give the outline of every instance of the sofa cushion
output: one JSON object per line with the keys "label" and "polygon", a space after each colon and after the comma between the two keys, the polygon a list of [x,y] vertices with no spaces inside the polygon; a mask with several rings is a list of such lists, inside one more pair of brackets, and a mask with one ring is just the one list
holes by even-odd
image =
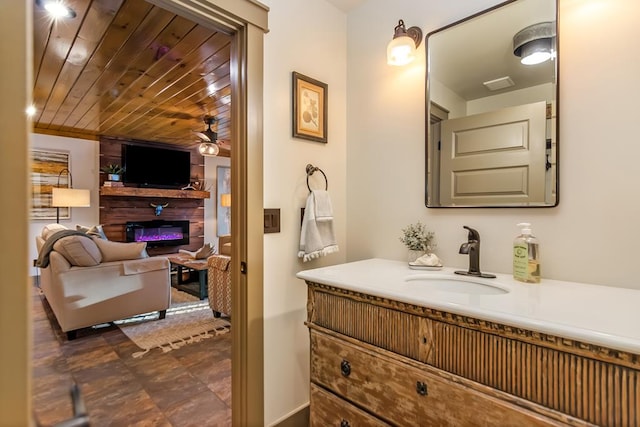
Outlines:
{"label": "sofa cushion", "polygon": [[98,265],[102,260],[102,255],[96,244],[91,238],[83,236],[76,235],[64,237],[55,242],[52,249],[59,253],[73,266],[81,266],[85,267]]}
{"label": "sofa cushion", "polygon": [[146,251],[147,242],[133,242],[125,243],[106,240],[96,237],[92,237],[93,240],[101,252],[103,262],[119,261],[145,258],[149,257]]}
{"label": "sofa cushion", "polygon": [[52,223],[52,224],[45,225],[42,230],[41,235],[42,239],[46,241],[51,235],[58,231],[68,229],[68,228],[61,224],[56,223]]}
{"label": "sofa cushion", "polygon": [[80,225],[76,224],[76,230],[79,231],[83,232],[88,235],[93,237],[97,237],[106,240],[108,240],[104,232],[103,227],[102,225],[95,225],[90,227],[88,226]]}

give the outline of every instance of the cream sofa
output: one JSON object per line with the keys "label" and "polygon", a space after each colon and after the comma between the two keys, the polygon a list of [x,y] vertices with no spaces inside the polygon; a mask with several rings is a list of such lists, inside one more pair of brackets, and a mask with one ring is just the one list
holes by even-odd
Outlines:
{"label": "cream sofa", "polygon": [[[148,257],[146,253],[146,245],[111,242],[95,237],[70,236],[65,238],[72,243],[64,246],[65,240],[60,239],[49,253],[49,265],[40,268],[41,275],[40,286],[63,332],[66,332],[69,339],[74,339],[78,329],[125,318],[138,314],[156,311],[160,311],[160,318],[164,318],[171,301],[170,282],[170,263],[166,257]],[[45,227],[42,234],[36,237],[37,248],[40,256],[47,238],[54,234]],[[96,265],[86,266],[72,264],[90,264],[97,261]],[[94,251],[93,244],[98,248],[98,252]]]}

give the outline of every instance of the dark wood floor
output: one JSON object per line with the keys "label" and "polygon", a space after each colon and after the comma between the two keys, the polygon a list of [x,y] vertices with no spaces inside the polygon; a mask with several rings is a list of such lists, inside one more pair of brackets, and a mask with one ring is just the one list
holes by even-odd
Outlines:
{"label": "dark wood floor", "polygon": [[72,409],[69,391],[74,382],[78,384],[88,412],[91,426],[231,426],[231,334],[224,334],[165,353],[158,349],[154,349],[141,358],[134,359],[131,355],[140,349],[115,326],[79,331],[77,340],[68,341],[53,318],[50,307],[34,286],[33,301],[33,380],[32,384],[34,417],[39,426],[50,426],[72,417]]}

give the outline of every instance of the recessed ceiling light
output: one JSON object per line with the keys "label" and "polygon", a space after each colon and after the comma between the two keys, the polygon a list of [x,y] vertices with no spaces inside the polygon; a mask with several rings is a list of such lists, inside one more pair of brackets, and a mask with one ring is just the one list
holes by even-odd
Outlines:
{"label": "recessed ceiling light", "polygon": [[76,18],[76,12],[70,7],[64,4],[62,0],[36,0],[36,4],[40,7],[44,8],[54,19],[63,18]]}
{"label": "recessed ceiling light", "polygon": [[27,107],[25,111],[28,117],[33,117],[37,111],[35,106],[33,105],[31,105]]}

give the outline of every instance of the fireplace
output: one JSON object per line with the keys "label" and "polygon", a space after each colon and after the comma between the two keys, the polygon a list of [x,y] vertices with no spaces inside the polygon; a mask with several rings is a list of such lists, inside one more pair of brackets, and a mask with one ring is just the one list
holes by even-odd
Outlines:
{"label": "fireplace", "polygon": [[147,242],[148,247],[189,245],[189,220],[153,220],[150,221],[126,222],[126,238],[127,242]]}

